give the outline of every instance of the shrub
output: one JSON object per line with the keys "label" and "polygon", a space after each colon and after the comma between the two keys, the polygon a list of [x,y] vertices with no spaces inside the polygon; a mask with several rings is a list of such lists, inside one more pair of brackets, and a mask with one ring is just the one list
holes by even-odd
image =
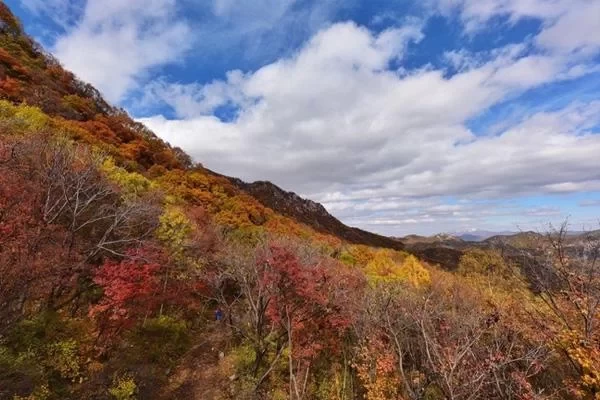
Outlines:
{"label": "shrub", "polygon": [[135,329],[131,339],[134,345],[133,351],[135,356],[141,361],[157,362],[162,365],[170,366],[188,349],[190,341],[189,330],[186,322],[174,317],[164,315],[159,317],[146,320],[144,324]]}
{"label": "shrub", "polygon": [[117,400],[131,400],[136,399],[137,386],[133,378],[129,375],[126,374],[114,379],[112,387],[108,390],[111,395]]}

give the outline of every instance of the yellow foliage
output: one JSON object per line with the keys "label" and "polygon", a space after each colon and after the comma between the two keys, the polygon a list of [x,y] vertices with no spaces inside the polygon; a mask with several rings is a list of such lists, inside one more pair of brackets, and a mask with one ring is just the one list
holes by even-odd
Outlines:
{"label": "yellow foliage", "polygon": [[[600,392],[600,350],[592,340],[586,340],[577,332],[573,330],[566,330],[558,336],[555,344],[560,349],[566,352],[573,363],[578,366],[580,381],[574,383],[575,391],[582,398],[593,398],[597,399]],[[596,395],[596,397],[589,397],[592,395]]]}
{"label": "yellow foliage", "polygon": [[108,178],[119,186],[123,190],[126,195],[139,195],[148,191],[154,187],[154,184],[148,179],[139,173],[127,171],[123,168],[117,166],[112,158],[108,157],[102,164],[101,169]]}
{"label": "yellow foliage", "polygon": [[365,268],[365,273],[372,281],[379,282],[388,282],[397,281],[411,284],[416,287],[431,283],[431,278],[428,270],[412,255],[406,256],[403,260],[399,260],[401,254],[390,250],[385,250],[381,249],[376,251],[374,256],[367,264]]}
{"label": "yellow foliage", "polygon": [[119,400],[132,400],[136,399],[137,386],[133,378],[127,375],[118,378],[113,382],[113,386],[108,390],[114,399]]}
{"label": "yellow foliage", "polygon": [[23,104],[16,106],[8,101],[0,100],[0,120],[10,120],[9,128],[11,132],[9,133],[32,133],[39,132],[48,126],[49,121],[49,117],[38,108]]}
{"label": "yellow foliage", "polygon": [[506,261],[498,251],[494,250],[472,249],[465,252],[462,256],[460,260],[457,272],[466,278],[469,283],[473,286],[484,290],[489,299],[496,303],[504,302],[514,298],[520,301],[524,301],[530,298],[530,292],[518,269]]}
{"label": "yellow foliage", "polygon": [[210,182],[207,176],[205,174],[195,171],[197,172],[192,172],[188,174],[187,178],[192,185],[192,187],[205,189],[208,190],[210,189]]}
{"label": "yellow foliage", "polygon": [[431,277],[429,272],[413,255],[409,255],[404,261],[401,267],[398,275],[400,280],[407,282],[417,287],[431,283]]}
{"label": "yellow foliage", "polygon": [[492,275],[496,276],[500,275],[504,276],[510,273],[509,269],[501,255],[501,254],[494,250],[470,249],[461,256],[458,268],[459,273],[466,276],[477,274],[484,275]]}
{"label": "yellow foliage", "polygon": [[360,267],[364,267],[372,260],[375,255],[375,251],[374,249],[364,245],[352,245],[348,246],[345,252],[346,254],[345,258],[348,260],[353,260],[353,264]]}
{"label": "yellow foliage", "polygon": [[173,206],[167,206],[165,210],[159,219],[159,226],[156,232],[157,237],[170,249],[172,253],[176,258],[182,256],[185,248],[185,244],[193,230],[192,224],[182,210]]}
{"label": "yellow foliage", "polygon": [[50,345],[48,352],[49,358],[49,363],[63,378],[72,380],[74,383],[81,377],[80,365],[77,352],[78,352],[79,345],[76,340],[69,340],[61,341]]}

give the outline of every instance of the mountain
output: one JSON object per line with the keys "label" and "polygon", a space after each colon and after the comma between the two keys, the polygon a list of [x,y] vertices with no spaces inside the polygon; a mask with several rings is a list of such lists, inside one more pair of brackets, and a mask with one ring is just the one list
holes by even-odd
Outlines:
{"label": "mountain", "polygon": [[494,246],[504,246],[508,245],[517,248],[525,248],[532,247],[535,242],[543,238],[543,235],[540,233],[532,231],[527,231],[506,235],[497,235],[489,237],[482,241],[486,244]]}
{"label": "mountain", "polygon": [[[457,398],[467,396],[473,400],[538,397],[546,392],[568,399],[597,397],[600,360],[592,345],[600,340],[597,324],[587,324],[598,310],[598,232],[566,236],[564,251],[538,245],[544,235],[528,232],[471,242],[449,234],[388,238],[344,225],[319,204],[264,181],[248,183],[210,171],[105,100],[95,88],[77,79],[24,33],[23,28],[4,3],[0,1],[0,399],[24,400],[319,399]],[[565,273],[566,263],[578,266]],[[479,237],[471,231],[464,239]]]}
{"label": "mountain", "polygon": [[[323,206],[284,190],[268,182],[245,183],[238,179],[224,176],[194,164],[188,155],[181,149],[172,147],[143,125],[131,119],[124,110],[109,105],[94,87],[77,79],[72,73],[63,69],[59,62],[25,34],[21,25],[4,3],[0,3],[0,17],[2,34],[0,38],[0,98],[8,100],[15,104],[26,103],[40,108],[43,113],[51,117],[50,124],[59,126],[72,140],[94,146],[99,146],[120,165],[133,172],[195,190],[198,195],[195,199],[192,193],[186,194],[191,202],[207,207],[222,223],[235,227],[245,226],[268,227],[271,216],[288,218],[286,223],[277,225],[279,231],[299,224],[350,243],[401,249],[403,244],[389,238],[347,226],[327,212]],[[192,181],[179,171],[193,171],[196,177],[203,176],[202,182]],[[223,192],[234,204],[224,204],[224,197],[215,195],[216,191]],[[275,212],[265,211],[261,208],[267,208]]]}
{"label": "mountain", "polygon": [[251,183],[246,183],[233,177],[232,181],[241,189],[250,194],[266,206],[281,214],[303,223],[322,233],[332,234],[350,243],[359,244],[396,249],[400,250],[404,248],[401,242],[385,236],[379,235],[356,228],[347,226],[327,212],[322,205],[311,200],[304,199],[292,192],[286,191],[267,181],[259,181]]}
{"label": "mountain", "polygon": [[471,231],[458,232],[452,233],[452,235],[462,239],[462,240],[472,242],[477,242],[482,241],[494,236],[502,236],[511,235],[515,232],[505,231],[499,232],[483,230],[469,230]]}
{"label": "mountain", "polygon": [[[314,394],[335,365],[347,365],[338,355],[356,353],[355,344],[345,341],[360,322],[362,296],[370,281],[393,281],[412,286],[429,281],[429,267],[402,250],[402,242],[344,225],[318,204],[266,182],[248,183],[216,173],[191,160],[183,150],[169,145],[144,125],[133,120],[123,109],[110,105],[94,87],[79,80],[26,34],[4,2],[0,4],[0,399],[179,399],[246,398],[285,398],[286,374],[278,360],[312,366],[303,381]],[[285,327],[281,312],[287,313],[291,326]],[[224,320],[215,324],[216,308]]]}

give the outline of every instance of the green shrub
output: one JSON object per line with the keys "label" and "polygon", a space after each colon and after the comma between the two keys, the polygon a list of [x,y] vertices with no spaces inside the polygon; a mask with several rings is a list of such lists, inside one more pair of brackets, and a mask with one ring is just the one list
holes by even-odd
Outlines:
{"label": "green shrub", "polygon": [[57,372],[63,378],[68,379],[74,382],[81,379],[81,369],[78,352],[78,344],[74,339],[69,339],[50,344],[47,348],[47,365]]}
{"label": "green shrub", "polygon": [[249,370],[253,365],[256,359],[256,354],[254,350],[251,345],[247,344],[243,344],[231,350],[231,356],[233,359],[236,370],[241,372],[245,372]]}
{"label": "green shrub", "polygon": [[349,252],[347,250],[343,250],[339,256],[339,261],[346,265],[350,266],[354,266],[358,263],[357,262],[354,256]]}
{"label": "green shrub", "polygon": [[163,315],[159,317],[146,320],[145,323],[134,330],[131,337],[133,356],[137,361],[146,361],[154,363],[158,363],[167,366],[171,366],[189,347],[190,340],[189,329],[186,322],[175,317]]}
{"label": "green shrub", "polygon": [[134,380],[131,376],[127,374],[114,379],[112,387],[108,390],[111,395],[117,400],[131,400],[136,399],[137,386]]}
{"label": "green shrub", "polygon": [[[83,378],[82,373],[82,362],[80,356],[81,340],[79,339],[80,333],[80,327],[77,321],[61,317],[55,313],[46,312],[39,314],[33,318],[22,321],[7,335],[6,346],[0,348],[0,371],[6,371],[7,375],[26,376],[30,382],[40,390],[44,387],[55,395],[60,392],[68,393],[68,383],[81,382]],[[28,397],[34,399],[43,398],[42,391],[33,397]]]}

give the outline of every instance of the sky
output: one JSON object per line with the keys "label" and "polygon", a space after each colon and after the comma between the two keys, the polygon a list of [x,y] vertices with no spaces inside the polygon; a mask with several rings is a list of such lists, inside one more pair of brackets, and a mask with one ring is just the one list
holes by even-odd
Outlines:
{"label": "sky", "polygon": [[569,218],[572,229],[600,229],[600,0],[86,0],[9,0],[5,1],[22,20],[27,31],[80,78],[95,85],[109,101],[121,106],[172,145],[179,146],[207,168],[248,181],[266,180],[321,203],[346,224],[389,235],[426,234],[480,229],[493,231],[543,229],[546,224]]}

